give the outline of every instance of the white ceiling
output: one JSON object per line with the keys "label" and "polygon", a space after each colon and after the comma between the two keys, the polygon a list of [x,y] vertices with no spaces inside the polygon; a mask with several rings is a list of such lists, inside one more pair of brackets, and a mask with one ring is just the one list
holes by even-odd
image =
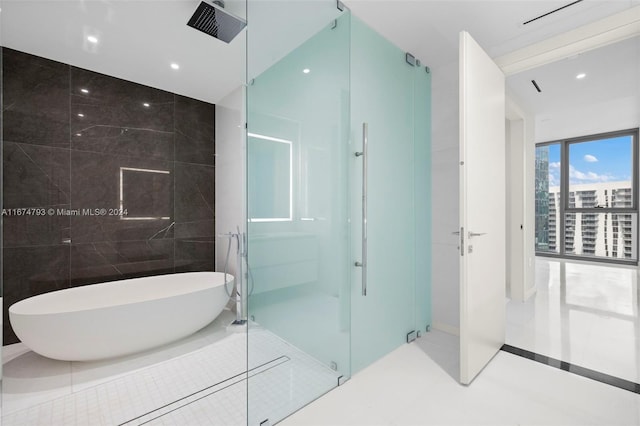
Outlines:
{"label": "white ceiling", "polygon": [[[32,0],[2,0],[0,40],[5,46],[129,80],[215,103],[244,82],[246,35],[244,31],[229,45],[185,26],[200,0]],[[566,4],[571,0],[558,1],[536,0],[469,1],[395,0],[344,0],[352,12],[401,48],[412,53],[428,66],[435,67],[457,60],[458,32],[466,29],[494,57],[504,54],[639,4],[640,0],[587,0],[523,27],[522,22]],[[306,10],[313,10],[308,15],[317,15],[319,9],[310,9],[300,0],[253,0],[266,10],[272,2],[278,10],[279,21],[274,21],[272,33],[265,27],[262,45],[285,49],[288,25],[313,28],[306,20],[294,18]],[[244,0],[227,0],[227,9],[239,15],[244,15]],[[258,48],[252,55],[262,51],[272,61],[282,54],[275,49]],[[97,34],[100,40],[96,47],[85,42],[87,34]],[[180,63],[181,68],[176,72],[169,67],[170,62]],[[331,2],[326,0],[316,0],[306,5]],[[251,8],[248,21],[251,28]]]}
{"label": "white ceiling", "polygon": [[[538,115],[542,114],[549,115],[588,104],[603,104],[614,100],[640,96],[640,36],[629,39],[581,54],[571,58],[559,61],[513,75],[506,80],[508,85],[528,110]],[[543,92],[537,92],[530,80],[535,80]],[[577,80],[576,76],[581,73],[585,73],[586,77]]]}
{"label": "white ceiling", "polygon": [[[4,46],[102,73],[214,103],[244,82],[244,62],[246,31],[241,32],[229,45],[185,25],[201,0],[133,1],[115,0],[2,0],[0,40]],[[227,0],[227,8],[239,15],[243,12],[244,3],[239,0]],[[86,41],[86,35],[96,35],[100,40],[95,46]],[[177,71],[170,68],[172,61],[181,66]]]}
{"label": "white ceiling", "polygon": [[586,0],[526,25],[521,25],[525,21],[571,3],[571,0],[394,0],[387,1],[372,0],[344,0],[355,14],[402,49],[410,52],[428,66],[435,67],[445,65],[457,60],[459,31],[468,31],[492,57],[497,57],[597,20],[640,4],[640,0]]}
{"label": "white ceiling", "polygon": [[[408,0],[379,1],[371,0],[344,0],[352,12],[402,49],[410,52],[428,66],[435,67],[444,66],[457,61],[459,31],[468,31],[490,55],[495,58],[640,5],[639,0],[586,0],[528,24],[522,25],[528,20],[569,4],[573,0],[505,0],[499,1],[477,0],[428,0],[424,1]],[[574,108],[587,103],[605,103],[613,100],[632,97],[635,104],[640,103],[640,40],[636,38],[588,52],[571,59],[556,62],[508,77],[507,83],[524,107],[537,116],[551,115],[555,112]],[[530,82],[534,78],[544,90],[539,94]],[[588,74],[584,80],[578,80],[574,77],[581,72]]]}

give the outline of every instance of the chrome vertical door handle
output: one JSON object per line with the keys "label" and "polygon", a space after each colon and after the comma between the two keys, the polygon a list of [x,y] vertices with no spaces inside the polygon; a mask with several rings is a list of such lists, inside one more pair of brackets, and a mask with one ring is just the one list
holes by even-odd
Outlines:
{"label": "chrome vertical door handle", "polygon": [[362,130],[362,152],[355,152],[355,157],[363,157],[362,176],[362,262],[356,261],[354,266],[362,268],[362,295],[367,296],[367,192],[368,188],[367,181],[367,169],[368,157],[367,153],[368,149],[368,123],[363,123]]}

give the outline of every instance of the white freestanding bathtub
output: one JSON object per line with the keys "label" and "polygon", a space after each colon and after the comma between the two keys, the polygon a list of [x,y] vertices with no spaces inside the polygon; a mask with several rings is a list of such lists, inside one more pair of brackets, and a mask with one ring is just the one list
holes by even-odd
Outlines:
{"label": "white freestanding bathtub", "polygon": [[[15,303],[9,309],[9,318],[14,331],[23,343],[35,352],[49,358],[70,361],[84,361],[104,359],[144,351],[185,337],[206,326],[221,313],[229,298],[224,289],[224,274],[220,272],[191,272],[156,276],[109,282],[66,289],[38,295]],[[227,274],[227,285],[232,288],[233,275]]]}

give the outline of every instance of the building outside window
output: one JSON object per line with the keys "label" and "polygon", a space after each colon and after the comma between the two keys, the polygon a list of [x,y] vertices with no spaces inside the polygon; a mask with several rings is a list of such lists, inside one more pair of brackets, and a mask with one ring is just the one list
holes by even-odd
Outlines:
{"label": "building outside window", "polygon": [[637,264],[638,258],[638,210],[637,193],[638,163],[637,159],[638,129],[622,131],[538,144],[536,148],[535,179],[535,210],[536,218],[535,243],[536,253],[540,255],[569,257]]}

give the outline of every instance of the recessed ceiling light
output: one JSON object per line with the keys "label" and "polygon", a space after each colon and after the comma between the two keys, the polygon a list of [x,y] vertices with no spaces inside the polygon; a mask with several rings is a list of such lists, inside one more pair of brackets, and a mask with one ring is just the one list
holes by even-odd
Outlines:
{"label": "recessed ceiling light", "polygon": [[586,74],[585,73],[581,73],[577,75],[576,74],[576,79],[582,79],[586,77]]}
{"label": "recessed ceiling light", "polygon": [[143,106],[146,107],[150,107],[150,104],[145,102],[144,104],[143,102]]}
{"label": "recessed ceiling light", "polygon": [[85,88],[83,88],[82,87],[81,92],[87,94],[89,93],[89,90]]}
{"label": "recessed ceiling light", "polygon": [[79,116],[77,117],[84,117],[84,115],[85,114],[81,113],[76,114]]}
{"label": "recessed ceiling light", "polygon": [[90,35],[91,36],[87,36],[87,41],[88,41],[94,44],[98,43],[98,38],[94,36]]}
{"label": "recessed ceiling light", "polygon": [[180,68],[179,64],[175,63],[171,63],[171,65],[170,65],[172,69],[177,70]]}
{"label": "recessed ceiling light", "polygon": [[307,74],[310,73],[310,69],[306,68],[304,70],[303,68],[303,73]]}

